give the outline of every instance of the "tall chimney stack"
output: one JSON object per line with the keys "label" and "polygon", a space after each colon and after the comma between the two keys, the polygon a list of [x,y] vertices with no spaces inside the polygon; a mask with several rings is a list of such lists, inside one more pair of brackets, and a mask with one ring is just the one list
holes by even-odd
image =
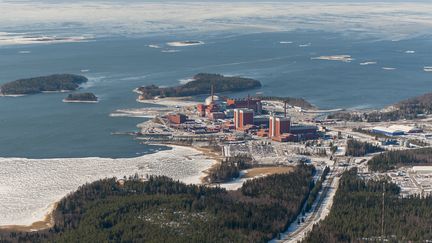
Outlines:
{"label": "tall chimney stack", "polygon": [[211,87],[211,100],[213,104],[214,102],[214,82],[212,82]]}

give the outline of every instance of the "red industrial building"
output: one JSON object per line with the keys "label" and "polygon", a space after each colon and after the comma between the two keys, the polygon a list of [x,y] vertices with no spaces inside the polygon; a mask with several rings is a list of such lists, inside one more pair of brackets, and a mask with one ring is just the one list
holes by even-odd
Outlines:
{"label": "red industrial building", "polygon": [[261,129],[257,131],[257,136],[262,137],[269,137],[269,130],[267,129]]}
{"label": "red industrial building", "polygon": [[212,120],[224,119],[225,117],[225,113],[221,112],[211,112],[208,114],[208,118]]}
{"label": "red industrial building", "polygon": [[208,104],[198,104],[197,107],[197,111],[199,116],[203,117],[207,117],[212,120],[221,119],[225,118],[225,115],[217,102],[212,101],[207,103],[210,103]]}
{"label": "red industrial building", "polygon": [[270,116],[269,121],[269,128],[268,137],[275,141],[283,142],[305,140],[318,138],[317,130],[317,126],[299,125],[292,125],[290,119],[291,118],[283,117]]}
{"label": "red industrial building", "polygon": [[245,99],[227,99],[226,104],[227,108],[232,109],[240,109],[244,108],[251,109],[257,114],[261,114],[262,112],[262,104],[260,99],[252,98],[249,98]]}
{"label": "red industrial building", "polygon": [[167,115],[167,118],[171,123],[176,124],[181,124],[187,121],[188,117],[186,115],[178,113],[179,114],[171,114]]}
{"label": "red industrial building", "polygon": [[243,130],[249,125],[253,125],[254,123],[254,111],[251,109],[235,109],[234,112],[234,122],[236,130]]}
{"label": "red industrial building", "polygon": [[198,104],[197,106],[197,110],[199,114],[201,117],[205,117],[206,113],[205,114],[206,110],[206,107],[208,107],[204,104]]}
{"label": "red industrial building", "polygon": [[289,133],[290,131],[291,123],[290,119],[286,117],[282,117],[270,116],[269,121],[269,132],[270,138],[278,137],[285,133]]}

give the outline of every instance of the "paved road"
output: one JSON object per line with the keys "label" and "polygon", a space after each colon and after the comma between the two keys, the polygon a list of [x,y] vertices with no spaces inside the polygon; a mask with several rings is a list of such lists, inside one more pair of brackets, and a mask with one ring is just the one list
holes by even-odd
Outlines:
{"label": "paved road", "polygon": [[[328,214],[332,205],[334,196],[339,184],[339,177],[335,176],[339,173],[336,169],[332,168],[332,169],[323,185],[322,193],[320,193],[316,203],[314,203],[313,209],[312,213],[310,213],[304,218],[306,218],[305,222],[288,234],[283,236],[281,240],[277,240],[274,242],[297,242],[302,240],[312,229],[314,224],[325,218]],[[293,223],[296,224],[297,220]]]}

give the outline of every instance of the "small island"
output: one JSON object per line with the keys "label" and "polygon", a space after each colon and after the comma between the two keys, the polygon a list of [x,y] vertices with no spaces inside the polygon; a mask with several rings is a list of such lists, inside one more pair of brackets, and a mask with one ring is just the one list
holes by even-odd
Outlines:
{"label": "small island", "polygon": [[195,95],[208,94],[211,92],[211,87],[213,83],[214,89],[218,92],[228,92],[241,91],[258,88],[262,86],[260,81],[248,78],[238,77],[228,77],[218,74],[213,74],[201,73],[194,76],[192,81],[182,85],[173,87],[166,87],[162,88],[155,85],[144,86],[135,90],[140,94],[139,100],[144,100],[153,99],[157,97],[163,98],[166,97],[183,97]]}
{"label": "small island", "polygon": [[77,93],[69,94],[63,101],[63,102],[70,103],[97,103],[98,101],[98,99],[96,95],[92,93],[88,92],[84,93]]}
{"label": "small island", "polygon": [[21,79],[6,83],[0,86],[0,94],[6,96],[22,95],[35,94],[45,92],[60,92],[71,91],[75,90],[82,84],[89,80],[85,77],[80,75],[68,74],[53,74],[55,75],[44,76],[25,79]]}

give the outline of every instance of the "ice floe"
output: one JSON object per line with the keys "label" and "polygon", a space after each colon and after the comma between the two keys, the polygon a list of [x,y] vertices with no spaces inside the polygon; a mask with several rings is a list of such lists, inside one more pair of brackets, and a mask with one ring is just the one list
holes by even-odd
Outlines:
{"label": "ice floe", "polygon": [[335,55],[331,56],[322,56],[310,58],[313,60],[326,60],[337,61],[346,62],[350,62],[354,59],[349,55]]}
{"label": "ice floe", "polygon": [[425,66],[424,69],[425,72],[432,72],[432,66]]}
{"label": "ice floe", "polygon": [[374,65],[378,63],[375,61],[368,61],[360,63],[360,65],[364,66],[367,65]]}
{"label": "ice floe", "polygon": [[180,47],[193,46],[206,44],[202,41],[178,41],[176,42],[168,42],[167,45],[169,46],[176,47]]}

